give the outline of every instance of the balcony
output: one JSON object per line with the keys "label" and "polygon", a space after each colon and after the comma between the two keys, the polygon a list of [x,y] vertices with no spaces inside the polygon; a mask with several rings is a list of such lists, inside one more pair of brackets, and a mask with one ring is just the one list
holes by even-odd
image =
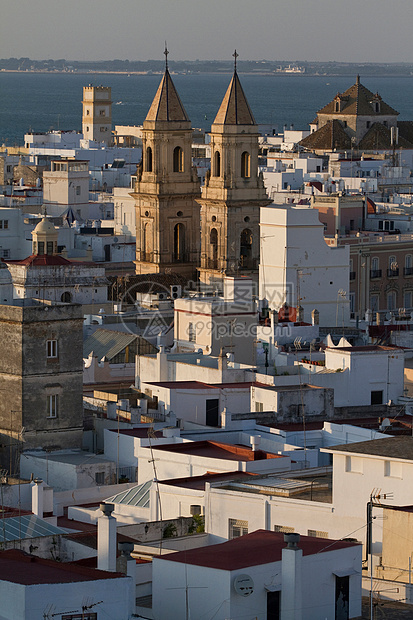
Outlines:
{"label": "balcony", "polygon": [[370,279],[377,279],[382,277],[382,270],[380,269],[376,269],[378,270],[370,270]]}
{"label": "balcony", "polygon": [[355,271],[351,271],[349,275],[349,277],[350,281],[354,281],[356,276],[356,272]]}
{"label": "balcony", "polygon": [[392,268],[388,269],[387,270],[387,277],[398,277],[399,275],[399,268],[390,269]]}
{"label": "balcony", "polygon": [[413,275],[413,267],[404,267],[403,274],[405,276],[409,276]]}

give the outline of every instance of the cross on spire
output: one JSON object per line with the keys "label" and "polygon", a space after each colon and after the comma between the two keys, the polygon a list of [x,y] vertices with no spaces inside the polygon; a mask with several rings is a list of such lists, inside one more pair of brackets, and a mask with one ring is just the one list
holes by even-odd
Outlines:
{"label": "cross on spire", "polygon": [[165,40],[165,48],[164,52],[165,58],[165,69],[167,72],[168,68],[168,56],[169,52],[167,48],[167,44]]}
{"label": "cross on spire", "polygon": [[239,55],[236,50],[236,48],[232,56],[234,57],[234,72],[236,72],[237,68],[237,59]]}

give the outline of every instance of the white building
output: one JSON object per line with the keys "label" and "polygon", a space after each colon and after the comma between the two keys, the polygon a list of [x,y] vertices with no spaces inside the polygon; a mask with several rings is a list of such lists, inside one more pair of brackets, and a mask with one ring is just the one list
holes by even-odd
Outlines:
{"label": "white building", "polygon": [[0,598],[2,602],[1,617],[5,620],[43,620],[52,614],[61,618],[96,618],[101,616],[121,620],[129,620],[134,610],[131,605],[132,579],[119,573],[105,571],[28,556],[17,549],[0,552]]}
{"label": "white building", "polygon": [[189,617],[193,618],[212,617],[216,620],[254,617],[258,620],[265,620],[270,617],[295,620],[301,618],[308,620],[355,618],[361,615],[361,545],[342,541],[322,540],[309,537],[289,536],[287,545],[281,533],[259,530],[222,544],[174,553],[153,559],[153,616],[160,620]]}
{"label": "white building", "polygon": [[285,302],[290,306],[303,306],[305,320],[310,318],[312,310],[317,309],[319,313],[320,325],[324,326],[347,325],[349,320],[349,300],[348,302],[350,264],[348,247],[331,248],[324,242],[323,227],[318,218],[318,213],[311,208],[274,205],[262,208],[260,221],[261,233],[261,252],[259,272],[260,282],[260,298],[268,300],[268,305],[276,310]]}

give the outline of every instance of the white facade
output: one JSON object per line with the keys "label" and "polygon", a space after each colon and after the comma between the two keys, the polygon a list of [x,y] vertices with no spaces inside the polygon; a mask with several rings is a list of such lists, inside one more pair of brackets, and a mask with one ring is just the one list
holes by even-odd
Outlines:
{"label": "white facade", "polygon": [[[190,552],[191,559],[187,564],[181,559],[184,552],[153,560],[153,616],[160,620],[189,617],[186,611],[186,605],[191,618],[212,617],[217,620],[254,617],[258,620],[267,620],[267,603],[276,591],[280,593],[281,619],[334,620],[336,616],[336,575],[348,574],[349,590],[349,619],[361,614],[361,547],[356,545],[335,549],[333,541],[326,541],[333,549],[311,554],[303,553],[307,539],[298,542],[298,549],[287,549],[281,535],[267,533],[268,542],[267,553],[263,553],[261,564],[251,565],[247,546],[243,564],[232,569],[218,568],[222,564],[221,554],[225,555],[227,561],[224,565],[231,563],[231,550],[224,545],[214,545],[213,552],[208,548]],[[280,537],[279,543],[282,559],[270,561],[274,554],[272,538]],[[205,554],[215,553],[218,567],[201,565]],[[260,531],[232,542],[241,548],[249,537],[263,536]],[[251,590],[248,594],[236,587],[239,580]],[[208,563],[216,564],[209,556]],[[181,560],[174,560],[174,555]]]}
{"label": "white facade", "polygon": [[[89,580],[80,580],[64,583],[36,583],[36,563],[32,563],[33,583],[26,585],[17,582],[7,581],[7,575],[3,575],[0,581],[0,598],[2,602],[1,616],[2,620],[44,620],[46,610],[51,609],[61,617],[69,612],[78,613],[80,618],[82,617],[82,606],[88,600],[95,605],[90,610],[98,613],[98,617],[102,616],[122,620],[129,620],[132,611],[130,603],[131,598],[132,578],[123,577],[94,580],[92,574]],[[49,573],[53,571],[52,565],[57,563],[48,562]],[[73,568],[73,573],[77,572]]]}
{"label": "white facade", "polygon": [[325,366],[318,366],[308,363],[300,364],[308,373],[306,380],[314,385],[328,387],[332,387],[334,391],[334,403],[335,407],[354,406],[368,406],[374,404],[385,404],[391,401],[396,402],[399,397],[403,395],[404,383],[404,353],[402,349],[380,346],[362,347],[340,346],[341,342],[336,348],[331,342],[325,351]]}
{"label": "white facade", "polygon": [[51,171],[45,171],[43,177],[43,196],[44,204],[71,206],[82,218],[86,219],[86,211],[89,201],[89,166],[88,161],[65,159],[51,162]]}
{"label": "white facade", "polygon": [[318,309],[321,326],[347,325],[349,320],[349,303],[348,299],[350,262],[348,245],[333,249],[328,247],[323,238],[323,227],[318,218],[318,213],[310,208],[273,205],[261,209],[261,253],[259,273],[260,277],[260,299],[266,298],[271,309],[278,309],[285,301],[290,306],[297,306],[297,297],[304,310],[304,320],[309,320],[313,309]]}
{"label": "white facade", "polygon": [[114,212],[114,219],[115,235],[129,235],[131,241],[134,241],[136,237],[135,201],[131,194],[132,189],[115,187],[113,190]]}
{"label": "white facade", "polygon": [[0,258],[18,259],[22,259],[31,254],[32,240],[31,233],[34,227],[37,223],[36,219],[25,214],[20,208],[0,207]]}

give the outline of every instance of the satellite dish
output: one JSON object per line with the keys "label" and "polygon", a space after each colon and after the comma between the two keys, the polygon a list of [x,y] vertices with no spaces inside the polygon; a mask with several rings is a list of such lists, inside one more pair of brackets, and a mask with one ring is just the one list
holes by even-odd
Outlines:
{"label": "satellite dish", "polygon": [[380,430],[385,430],[391,427],[391,423],[389,419],[390,418],[384,418],[382,422],[379,427]]}
{"label": "satellite dish", "polygon": [[233,585],[236,593],[243,597],[246,597],[252,594],[254,590],[254,584],[253,580],[249,575],[245,574],[240,574],[235,577]]}

